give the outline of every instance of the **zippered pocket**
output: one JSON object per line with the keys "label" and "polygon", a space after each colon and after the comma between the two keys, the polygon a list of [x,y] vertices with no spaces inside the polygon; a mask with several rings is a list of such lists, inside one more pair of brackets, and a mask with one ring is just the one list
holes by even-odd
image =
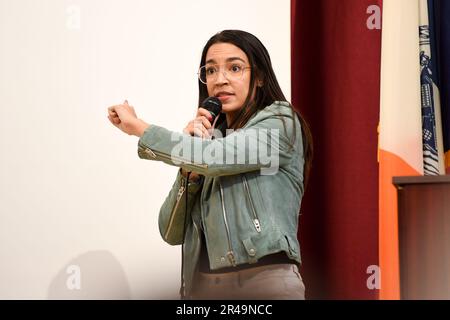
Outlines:
{"label": "zippered pocket", "polygon": [[[182,179],[181,185],[178,191],[177,195],[176,202],[171,212],[168,225],[164,234],[164,238],[167,242],[168,240],[169,234],[171,233],[173,225],[175,218],[175,214],[181,202],[181,200],[186,189],[186,183],[184,179]],[[184,230],[184,225],[183,228]]]}
{"label": "zippered pocket", "polygon": [[254,205],[253,199],[252,199],[248,184],[248,182],[244,174],[242,175],[241,175],[245,191],[248,197],[250,203],[251,209],[253,215],[252,220],[255,228],[258,233],[262,232],[261,231],[261,224]]}
{"label": "zippered pocket", "polygon": [[230,232],[228,224],[228,220],[226,211],[225,206],[224,194],[222,185],[220,181],[219,182],[220,192],[220,196],[221,200],[223,217],[227,236],[229,252],[228,250],[227,255],[230,262],[233,266],[236,266],[236,262],[232,245]]}

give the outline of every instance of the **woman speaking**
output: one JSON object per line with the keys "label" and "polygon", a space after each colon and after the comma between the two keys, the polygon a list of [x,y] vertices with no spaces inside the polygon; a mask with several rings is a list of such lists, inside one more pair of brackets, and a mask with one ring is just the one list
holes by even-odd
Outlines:
{"label": "woman speaking", "polygon": [[273,71],[269,55],[263,44],[252,34],[238,30],[225,30],[211,37],[203,49],[198,75],[199,103],[196,118],[190,121],[181,133],[173,132],[154,124],[149,124],[137,117],[132,106],[126,103],[108,108],[108,119],[123,132],[139,137],[138,154],[140,158],[161,161],[180,168],[174,183],[159,212],[159,230],[164,240],[172,245],[182,244],[182,280],[180,292],[182,298],[195,299],[304,299],[306,290],[299,271],[301,261],[298,231],[300,207],[312,161],[312,137],[305,121],[286,100]]}

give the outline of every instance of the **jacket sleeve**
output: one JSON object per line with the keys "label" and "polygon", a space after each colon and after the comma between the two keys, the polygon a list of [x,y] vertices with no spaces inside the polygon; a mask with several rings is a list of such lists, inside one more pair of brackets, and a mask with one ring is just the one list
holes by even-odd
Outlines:
{"label": "jacket sleeve", "polygon": [[161,207],[158,220],[160,234],[166,242],[172,245],[183,244],[184,227],[186,211],[186,195],[188,195],[188,208],[187,212],[188,216],[187,219],[189,219],[190,213],[195,202],[195,199],[202,187],[203,183],[203,177],[197,182],[189,182],[187,185],[187,179],[181,174],[181,170],[179,170],[175,181],[169,193]]}
{"label": "jacket sleeve", "polygon": [[[184,168],[188,171],[194,171],[206,176],[216,176],[231,175],[261,169],[261,174],[275,174],[279,168],[289,163],[292,157],[292,152],[303,152],[300,148],[294,151],[290,149],[289,137],[293,135],[293,125],[298,126],[297,133],[301,132],[298,118],[285,115],[270,114],[250,126],[235,131],[225,137],[209,140],[171,131],[156,125],[149,126],[139,140],[138,145],[138,156],[143,159],[163,161],[168,164]],[[301,134],[296,137],[301,139]]]}

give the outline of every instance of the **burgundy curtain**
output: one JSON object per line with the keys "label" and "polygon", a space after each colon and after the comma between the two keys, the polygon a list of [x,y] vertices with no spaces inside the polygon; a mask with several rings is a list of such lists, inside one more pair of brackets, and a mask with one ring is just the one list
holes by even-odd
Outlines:
{"label": "burgundy curtain", "polygon": [[367,274],[367,267],[378,264],[378,174],[377,151],[377,127],[379,119],[379,101],[381,46],[381,29],[368,29],[367,20],[371,28],[376,24],[377,15],[375,5],[381,10],[381,0],[291,0],[292,82],[292,102],[301,112],[309,123],[313,133],[315,153],[312,172],[302,205],[299,234],[303,262],[302,273],[307,290],[307,299],[378,299],[378,289],[368,289],[367,280],[371,274]]}

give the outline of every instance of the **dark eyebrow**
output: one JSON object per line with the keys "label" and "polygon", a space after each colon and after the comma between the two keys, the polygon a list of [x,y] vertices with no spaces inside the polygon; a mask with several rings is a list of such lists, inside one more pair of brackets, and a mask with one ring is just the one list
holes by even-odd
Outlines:
{"label": "dark eyebrow", "polygon": [[[238,57],[231,57],[226,59],[226,62],[230,62],[235,60],[239,60],[243,62],[244,63],[246,63],[242,58]],[[216,64],[216,61],[214,59],[210,59],[205,63],[207,64],[211,63]]]}

